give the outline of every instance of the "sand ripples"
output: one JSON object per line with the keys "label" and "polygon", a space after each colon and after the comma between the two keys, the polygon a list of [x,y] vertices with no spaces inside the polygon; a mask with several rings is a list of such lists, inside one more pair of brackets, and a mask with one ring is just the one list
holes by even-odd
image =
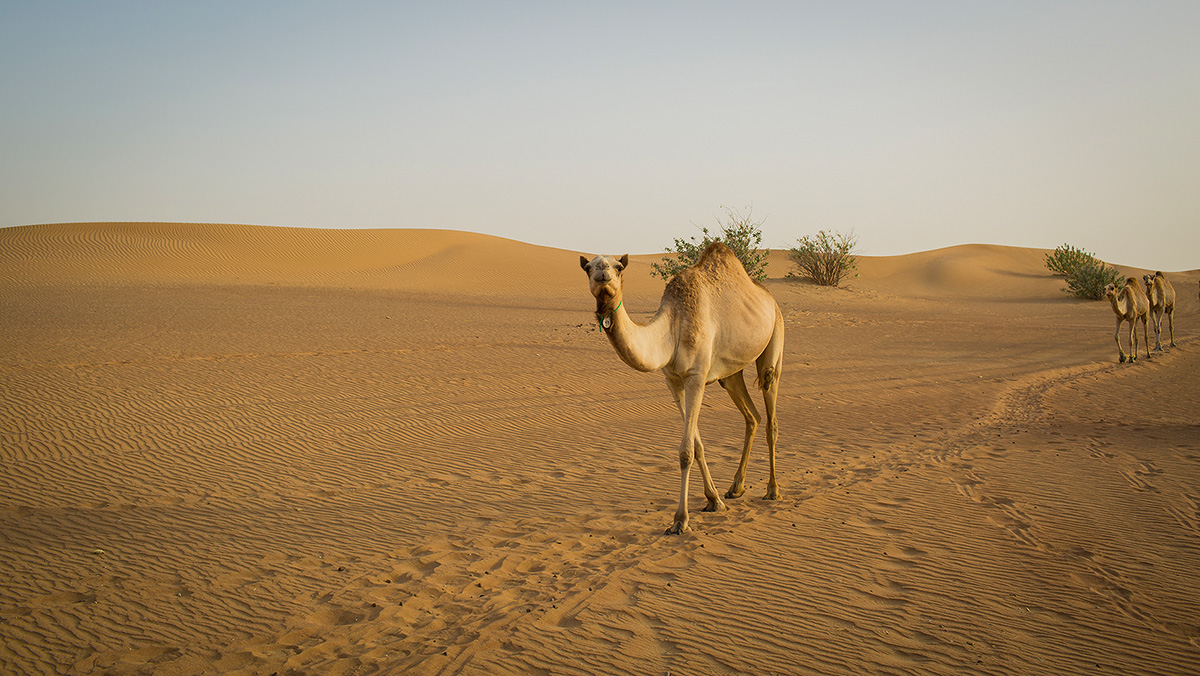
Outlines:
{"label": "sand ripples", "polygon": [[[209,260],[239,237],[259,247],[345,247],[337,234],[267,241],[279,233],[187,230],[158,243],[142,229],[104,233],[47,229],[35,256],[6,245],[4,255],[32,276],[61,270],[37,255],[97,248],[73,283],[17,281],[5,286],[0,371],[0,663],[11,672],[52,674],[495,673],[1022,673],[1191,673],[1199,660],[1200,501],[1193,374],[1200,371],[1196,338],[1138,365],[1109,364],[1105,314],[1091,327],[1085,308],[1067,308],[1074,320],[1051,326],[1019,303],[985,308],[1002,320],[980,319],[979,307],[776,284],[790,332],[781,399],[780,502],[760,501],[766,478],[761,437],[751,461],[747,494],[720,513],[693,513],[691,534],[665,538],[677,491],[678,416],[660,376],[631,373],[597,334],[586,302],[562,303],[557,290],[444,299],[414,292],[313,286],[337,280],[419,277],[468,286],[430,271],[483,263],[473,239],[417,241],[388,265],[359,250],[332,264],[303,263],[284,286],[207,284],[188,261]],[[719,488],[731,479],[743,424],[726,395],[714,387],[706,397],[701,429]],[[120,257],[185,264],[187,283],[170,283],[164,266],[152,284],[95,284]],[[225,275],[278,275],[279,264],[254,252],[253,261],[230,258]],[[1160,399],[1152,409],[1127,404],[1150,390]]]}

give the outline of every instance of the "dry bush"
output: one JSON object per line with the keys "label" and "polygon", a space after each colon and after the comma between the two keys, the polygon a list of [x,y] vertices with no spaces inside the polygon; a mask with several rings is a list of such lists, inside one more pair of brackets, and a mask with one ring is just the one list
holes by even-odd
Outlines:
{"label": "dry bush", "polygon": [[751,278],[760,281],[765,280],[770,250],[759,250],[762,238],[761,225],[765,220],[752,221],[752,208],[743,216],[739,211],[724,206],[727,218],[724,224],[719,223],[722,232],[718,237],[710,234],[708,228],[701,228],[702,237],[698,242],[695,236],[687,240],[676,238],[673,247],[665,251],[676,256],[663,258],[661,262],[652,264],[652,275],[668,280],[679,272],[695,264],[702,254],[713,241],[721,241],[736,255]]}
{"label": "dry bush", "polygon": [[1086,251],[1064,244],[1056,249],[1054,253],[1045,255],[1045,264],[1048,269],[1065,277],[1067,285],[1064,289],[1077,297],[1094,300],[1103,299],[1105,287],[1111,283],[1121,285],[1123,278],[1117,270],[1107,265]]}
{"label": "dry bush", "polygon": [[819,285],[837,286],[856,269],[856,258],[854,254],[857,238],[852,232],[848,234],[831,231],[820,230],[815,236],[806,236],[798,239],[798,246],[789,249],[789,257],[800,270],[802,276],[810,278]]}

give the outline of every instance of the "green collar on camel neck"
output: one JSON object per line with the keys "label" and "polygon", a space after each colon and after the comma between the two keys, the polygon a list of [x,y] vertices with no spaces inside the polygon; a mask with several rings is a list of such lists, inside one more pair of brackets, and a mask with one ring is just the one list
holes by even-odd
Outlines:
{"label": "green collar on camel neck", "polygon": [[599,324],[602,330],[607,331],[612,327],[614,314],[623,305],[623,298],[615,309],[602,319],[598,318]]}

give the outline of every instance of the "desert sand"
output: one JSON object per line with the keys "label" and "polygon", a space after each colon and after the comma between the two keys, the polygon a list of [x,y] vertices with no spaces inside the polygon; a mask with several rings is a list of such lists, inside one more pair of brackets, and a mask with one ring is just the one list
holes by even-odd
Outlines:
{"label": "desert sand", "polygon": [[[1165,271],[1178,291],[1174,349],[1118,365],[1110,307],[1069,297],[1041,262],[1046,251],[977,244],[895,257],[862,257],[858,275],[836,290],[788,278],[786,252],[773,252],[767,285],[782,307],[788,333],[780,400],[780,501],[765,502],[765,443],[759,435],[743,496],[722,513],[704,513],[699,481],[693,479],[691,533],[667,536],[678,491],[679,416],[661,377],[628,369],[598,331],[579,254],[627,252],[567,252],[460,231],[317,230],[224,225],[70,224],[0,229],[0,672],[7,674],[1196,674],[1200,669],[1200,271]],[[710,466],[722,491],[737,465],[743,422],[727,396],[712,386],[700,421]],[[649,275],[651,256],[635,256],[625,280],[626,304],[636,320],[650,316],[664,285]]]}

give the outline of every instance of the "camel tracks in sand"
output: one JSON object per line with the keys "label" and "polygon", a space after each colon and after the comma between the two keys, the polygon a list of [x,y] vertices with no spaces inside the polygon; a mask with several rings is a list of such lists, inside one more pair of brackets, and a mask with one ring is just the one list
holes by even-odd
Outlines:
{"label": "camel tracks in sand", "polygon": [[[1173,478],[1183,466],[1195,461],[1185,452],[1194,446],[1182,441],[1191,433],[1187,427],[1145,425],[1138,422],[1138,409],[1122,407],[1119,402],[1129,383],[1153,390],[1161,380],[1163,370],[1136,372],[1107,365],[1052,374],[1009,390],[986,422],[969,428],[948,448],[947,463],[951,483],[964,498],[986,511],[988,520],[1027,548],[1061,563],[1067,575],[1063,583],[1115,608],[1129,618],[1194,642],[1200,634],[1200,625],[1187,619],[1185,606],[1160,601],[1173,595],[1167,588],[1132,590],[1152,574],[1162,581],[1183,573],[1176,560],[1146,560],[1131,536],[1164,512],[1172,516],[1183,530],[1175,545],[1193,557],[1200,551],[1195,495]],[[1162,440],[1153,459],[1125,451],[1123,440],[1153,434]],[[1019,457],[1023,466],[1068,467],[1068,474],[1048,472],[1020,482],[1012,463]],[[1089,408],[1061,408],[1064,395],[1073,390],[1089,391]],[[1097,514],[1119,509],[1116,521],[1126,526],[1100,528]],[[1085,424],[1091,433],[1082,436],[1074,428]],[[1074,494],[1072,500],[1060,501],[1062,491]],[[1167,367],[1161,355],[1155,369]],[[1164,410],[1168,422],[1174,414]]]}
{"label": "camel tracks in sand", "polygon": [[[354,574],[340,591],[323,601],[319,614],[297,622],[291,636],[318,653],[325,644],[353,643],[373,633],[373,628],[357,624],[362,607],[386,607],[386,616],[407,621],[405,633],[379,645],[397,665],[411,667],[436,665],[438,671],[454,670],[474,660],[486,659],[500,670],[517,672],[532,667],[521,656],[553,647],[539,642],[552,641],[559,631],[570,632],[586,624],[595,642],[608,647],[589,656],[591,667],[602,671],[617,668],[633,637],[643,641],[653,618],[639,615],[632,601],[648,586],[664,587],[674,578],[671,571],[686,561],[672,548],[664,547],[656,536],[633,536],[617,531],[587,529],[570,540],[545,533],[545,524],[530,520],[499,528],[484,528],[481,542],[469,542],[454,536],[407,551],[395,551],[388,556],[347,562]],[[487,636],[508,636],[503,643],[487,640]],[[634,572],[634,565],[651,569],[647,572]]]}

